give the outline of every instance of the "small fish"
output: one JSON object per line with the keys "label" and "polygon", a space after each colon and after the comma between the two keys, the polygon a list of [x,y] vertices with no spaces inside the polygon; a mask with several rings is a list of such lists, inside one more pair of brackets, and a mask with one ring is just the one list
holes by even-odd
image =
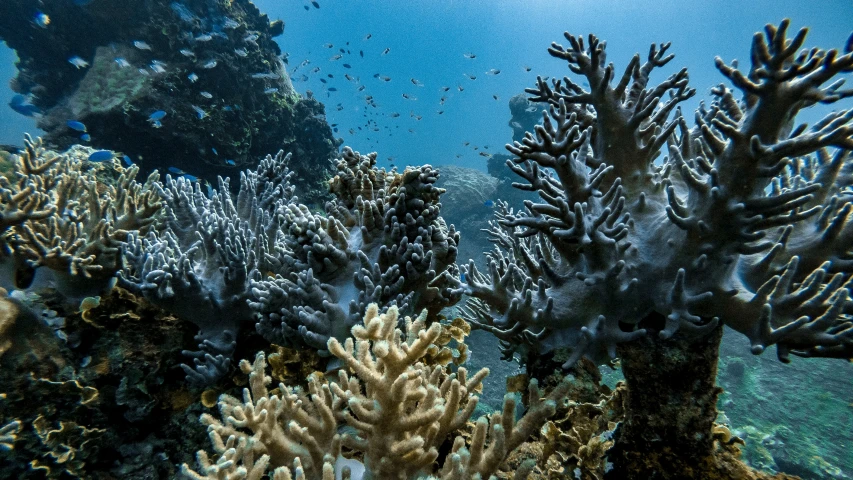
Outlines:
{"label": "small fish", "polygon": [[411,100],[417,100],[417,98],[411,95],[404,93],[403,92],[402,96],[404,99]]}
{"label": "small fish", "polygon": [[89,66],[88,62],[87,62],[80,57],[78,56],[73,56],[68,59],[68,62],[75,66],[78,69],[85,68]]}
{"label": "small fish", "polygon": [[446,92],[450,90],[450,87],[444,86],[442,88],[441,86],[441,91],[444,92]]}
{"label": "small fish", "polygon": [[226,161],[225,159],[225,163],[230,166],[236,166],[236,164],[234,160],[227,159]]}
{"label": "small fish", "polygon": [[273,94],[278,92],[280,90],[277,88],[268,88],[264,90],[265,95],[266,94]]}
{"label": "small fish", "polygon": [[215,68],[218,64],[217,60],[210,60],[201,67],[205,69],[210,69]]}
{"label": "small fish", "polygon": [[464,273],[460,273],[460,281],[462,282],[466,282],[466,275]]}
{"label": "small fish", "polygon": [[418,80],[414,78],[411,78],[410,80],[412,84],[416,85],[417,86],[422,87],[425,85]]}
{"label": "small fish", "polygon": [[349,81],[355,81],[356,79],[350,75],[349,74],[345,74],[345,78]]}
{"label": "small fish", "polygon": [[106,150],[100,150],[96,151],[89,155],[88,161],[93,162],[101,162],[109,160],[113,158],[113,152]]}
{"label": "small fish", "polygon": [[151,62],[153,63],[149,66],[150,69],[156,73],[161,74],[166,72],[166,70],[162,64],[155,63]]}
{"label": "small fish", "polygon": [[460,85],[457,86],[459,92],[465,91],[464,90],[464,88]]}
{"label": "small fish", "polygon": [[122,159],[124,164],[128,167],[132,166],[134,163],[131,158],[127,155],[123,155],[123,157]]}
{"label": "small fish", "polygon": [[494,206],[494,202],[491,200],[486,200],[483,205],[490,208]]}
{"label": "small fish", "polygon": [[391,77],[387,76],[380,76],[379,78],[383,81],[387,82],[391,81]]}
{"label": "small fish", "polygon": [[337,54],[329,58],[329,61],[336,61],[342,58],[342,56],[341,54]]}
{"label": "small fish", "polygon": [[259,39],[259,35],[255,34],[250,34],[243,38],[244,42],[251,43],[255,44],[257,39],[258,40]]}
{"label": "small fish", "polygon": [[383,56],[388,54],[388,52],[389,54],[391,50],[390,48],[386,48],[382,53],[381,55],[383,55]]}
{"label": "small fish", "polygon": [[86,126],[81,122],[73,120],[68,120],[66,123],[67,126],[72,129],[79,132],[86,132],[87,130]]}
{"label": "small fish", "polygon": [[491,69],[488,71],[484,73],[487,75],[497,75],[501,73],[502,72],[498,69]]}
{"label": "small fish", "polygon": [[348,53],[348,50],[346,50],[343,48],[339,48],[340,53]]}
{"label": "small fish", "polygon": [[447,96],[442,96],[440,99],[440,105],[444,105],[444,104],[448,98]]}
{"label": "small fish", "polygon": [[532,69],[532,67],[526,65],[523,67],[526,72],[530,72]]}
{"label": "small fish", "polygon": [[39,12],[35,16],[34,23],[38,26],[42,28],[47,28],[51,21],[49,15]]}
{"label": "small fish", "polygon": [[473,75],[466,73],[462,74],[464,75],[471,80],[475,80],[477,77]]}
{"label": "small fish", "polygon": [[303,8],[307,11],[309,11],[310,10],[308,6],[307,5],[303,5]]}
{"label": "small fish", "polygon": [[158,120],[151,121],[152,127],[156,128],[160,128],[162,127],[162,123]]}
{"label": "small fish", "polygon": [[124,68],[129,67],[132,65],[124,58],[120,57],[116,57],[114,60],[116,64],[117,64],[119,68]]}
{"label": "small fish", "polygon": [[394,112],[389,115],[393,118],[396,118],[400,116],[400,114],[398,112]]}
{"label": "small fish", "polygon": [[194,73],[190,73],[187,78],[193,83],[194,83],[199,79],[198,75]]}
{"label": "small fish", "polygon": [[368,33],[363,39],[364,41],[368,40],[372,38],[372,34],[370,33]]}
{"label": "small fish", "polygon": [[238,22],[228,17],[225,17],[225,19],[223,23],[223,28],[228,29],[235,29],[239,27],[240,25]]}
{"label": "small fish", "polygon": [[16,112],[27,117],[33,117],[42,113],[39,108],[27,102],[27,99],[23,95],[17,94],[13,96],[8,105]]}
{"label": "small fish", "polygon": [[190,58],[195,57],[195,53],[188,49],[181,49],[179,52],[184,56]]}
{"label": "small fish", "polygon": [[320,67],[316,67],[311,70],[311,73],[318,73],[321,69]]}
{"label": "small fish", "polygon": [[87,133],[85,133],[80,136],[80,139],[86,142],[92,141],[91,140],[91,136]]}
{"label": "small fish", "polygon": [[212,99],[213,97],[214,96],[210,93],[206,91],[201,91],[200,94],[203,97],[207,99]]}
{"label": "small fish", "polygon": [[207,114],[204,110],[197,106],[190,104],[191,108],[195,111],[197,116],[200,120],[206,118]]}
{"label": "small fish", "polygon": [[248,56],[248,53],[246,49],[234,49],[234,53],[239,56],[244,58]]}
{"label": "small fish", "polygon": [[250,76],[254,79],[278,79],[279,75],[272,73],[257,73]]}
{"label": "small fish", "polygon": [[337,90],[338,89],[334,87],[330,87],[329,86],[328,91],[332,92],[336,92]]}
{"label": "small fish", "polygon": [[217,148],[211,147],[211,149],[212,153],[213,153],[218,156],[219,155],[217,150],[215,149]]}
{"label": "small fish", "polygon": [[345,68],[352,68],[350,64],[345,63],[341,65],[344,67]]}
{"label": "small fish", "polygon": [[311,2],[312,6],[313,6],[317,9],[321,8],[320,7],[319,3],[315,0],[312,0]]}
{"label": "small fish", "polygon": [[359,53],[360,57],[364,58],[362,57],[364,57],[364,53],[363,50],[359,50]]}
{"label": "small fish", "polygon": [[485,157],[491,157],[492,155],[486,152],[480,152],[479,155]]}
{"label": "small fish", "polygon": [[156,111],[155,111],[151,114],[150,115],[148,119],[150,121],[155,121],[163,119],[167,114],[168,113],[162,110],[158,110]]}
{"label": "small fish", "polygon": [[176,175],[185,175],[186,173],[180,169],[172,166],[173,167],[168,167],[168,171]]}
{"label": "small fish", "polygon": [[138,49],[141,50],[150,50],[152,49],[150,45],[143,41],[137,40],[132,42],[133,46]]}
{"label": "small fish", "polygon": [[322,83],[326,84],[327,82],[327,80],[325,79],[321,78],[318,80]]}
{"label": "small fish", "polygon": [[143,68],[139,68],[138,71],[141,75],[146,76],[150,76],[150,74],[147,70]]}
{"label": "small fish", "polygon": [[207,42],[211,41],[213,37],[209,34],[203,34],[194,38],[193,40],[197,42]]}
{"label": "small fish", "polygon": [[496,95],[492,95],[494,99],[495,100],[497,100],[495,101],[499,100],[499,96],[495,94]]}
{"label": "small fish", "polygon": [[365,90],[366,87],[363,85],[362,85],[358,87],[357,91],[361,92],[361,91]]}
{"label": "small fish", "polygon": [[325,48],[333,48],[334,45],[331,43],[327,43],[322,46]]}
{"label": "small fish", "polygon": [[444,111],[442,110],[440,110],[436,112],[438,113],[436,114],[440,115],[444,113]]}
{"label": "small fish", "polygon": [[191,182],[194,182],[199,180],[197,177],[190,174],[185,173],[182,175],[181,176]]}
{"label": "small fish", "polygon": [[476,58],[476,55],[473,53],[464,53],[463,56],[468,59],[472,59]]}

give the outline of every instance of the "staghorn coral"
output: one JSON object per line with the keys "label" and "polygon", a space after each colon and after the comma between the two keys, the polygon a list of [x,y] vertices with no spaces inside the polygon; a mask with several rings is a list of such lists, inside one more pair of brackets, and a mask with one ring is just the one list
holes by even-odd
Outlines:
{"label": "staghorn coral", "polygon": [[328,184],[336,199],[326,204],[326,216],[314,213],[306,207],[291,202],[281,213],[282,238],[278,250],[289,269],[272,277],[252,282],[251,307],[258,315],[257,331],[272,343],[286,343],[299,339],[324,352],[329,338],[345,339],[352,327],[361,321],[369,303],[378,303],[384,310],[393,305],[414,311],[426,308],[433,319],[443,307],[455,304],[461,297],[449,291],[443,272],[454,274],[459,234],[441,218],[439,196],[445,191],[434,186],[439,172],[429,166],[407,169],[401,173],[376,168],[376,153],[362,155],[346,147],[337,165],[337,174]]}
{"label": "staghorn coral", "polygon": [[[696,125],[690,129],[677,104],[695,95],[684,68],[656,85],[648,83],[652,71],[669,63],[668,44],[652,46],[645,62],[636,54],[620,77],[606,58],[605,42],[565,34],[569,48],[553,43],[548,53],[567,62],[570,70],[590,82],[588,91],[567,77],[527,89],[533,100],[550,104],[541,126],[506,148],[516,157],[506,164],[525,181],[518,188],[538,193],[540,201],[526,201],[523,212],[502,206],[489,231],[496,248],[490,255],[490,273],[481,273],[470,262],[457,289],[473,297],[467,307],[479,326],[500,337],[507,355],[520,350],[571,349],[566,368],[584,355],[601,360],[620,351],[629,385],[629,418],[615,444],[644,449],[642,415],[631,415],[645,393],[660,399],[679,391],[703,406],[692,408],[691,419],[650,415],[646,428],[696,422],[701,433],[679,446],[699,458],[710,450],[715,393],[712,389],[721,323],[749,337],[755,355],[776,344],[779,359],[787,363],[791,355],[849,358],[853,355],[853,324],[848,317],[853,225],[849,222],[853,109],[834,111],[812,126],[795,123],[798,112],[817,103],[832,104],[853,95],[836,76],[853,70],[853,35],[840,51],[803,48],[806,28],[787,38],[788,19],[777,27],[769,25],[753,39],[750,70],[745,73],[717,58],[716,67],[734,84],[734,91],[722,85],[713,89],[714,101],[696,112]],[[672,376],[655,376],[647,367],[664,360],[668,374],[701,379],[694,386],[676,385]],[[654,379],[672,383],[673,390],[654,392]],[[679,444],[662,430],[656,430],[666,445]]]}
{"label": "staghorn coral", "polygon": [[[307,392],[281,385],[272,392],[267,387],[272,379],[265,375],[265,356],[260,352],[253,363],[241,361],[241,369],[249,375],[250,388],[244,389],[242,400],[226,395],[221,396],[219,404],[221,420],[205,413],[201,421],[207,424],[214,449],[220,456],[213,461],[204,450],[198,453],[201,474],[183,465],[184,475],[198,480],[243,475],[257,479],[270,468],[274,469],[272,476],[283,475],[289,465],[298,462],[297,470],[309,479],[325,478],[335,470],[344,471],[341,450],[363,454],[363,475],[353,469],[353,478],[407,479],[429,474],[438,456],[438,448],[449,434],[463,426],[474,412],[478,399],[473,393],[488,373],[484,368],[469,378],[465,369],[460,367],[454,374],[443,364],[425,365],[422,359],[441,350],[434,342],[442,336],[443,326],[437,322],[426,328],[426,310],[417,319],[405,318],[406,335],[398,328],[398,310],[394,306],[381,316],[377,304],[370,304],[362,325],[353,327],[353,338],[342,344],[333,338],[328,341],[330,352],[344,362],[354,375],[340,370],[337,383],[323,382],[315,375],[310,378]],[[458,436],[444,465],[437,473],[443,479],[488,478],[507,455],[543,425],[556,409],[556,401],[564,396],[569,384],[564,383],[543,400],[534,381],[530,388],[530,407],[527,414],[516,422],[514,399],[507,395],[503,410],[477,422],[470,446]],[[339,425],[347,425],[352,432],[339,434]],[[437,355],[449,362],[451,355]]]}
{"label": "staghorn coral", "polygon": [[124,168],[114,165],[120,176],[113,184],[102,182],[85,159],[92,150],[77,146],[60,155],[45,149],[39,139],[25,138],[25,150],[16,158],[15,183],[5,178],[0,179],[0,196],[2,200],[2,239],[0,245],[5,266],[4,282],[19,288],[29,287],[35,275],[36,285],[50,285],[74,301],[109,288],[112,278],[121,267],[120,249],[130,232],[147,231],[151,226],[160,207],[159,199],[153,189],[159,175],[152,173],[143,185],[134,181],[139,167]]}

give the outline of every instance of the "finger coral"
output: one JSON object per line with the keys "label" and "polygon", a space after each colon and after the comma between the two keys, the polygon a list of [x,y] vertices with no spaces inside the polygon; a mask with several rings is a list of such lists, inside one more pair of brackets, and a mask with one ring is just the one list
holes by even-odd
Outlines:
{"label": "finger coral", "polygon": [[[417,319],[405,318],[406,333],[397,328],[398,312],[396,306],[381,315],[377,304],[370,304],[362,324],[351,329],[354,336],[342,344],[333,338],[328,341],[329,351],[344,362],[353,376],[342,369],[337,382],[323,381],[316,375],[310,376],[308,393],[282,384],[272,391],[267,388],[272,379],[265,375],[265,356],[260,352],[254,362],[241,361],[241,369],[249,375],[249,388],[244,389],[242,400],[226,395],[219,397],[220,420],[206,413],[201,420],[207,425],[218,459],[214,460],[204,451],[199,452],[200,474],[184,464],[183,473],[193,479],[211,479],[240,474],[258,478],[271,468],[273,477],[289,475],[288,466],[297,464],[296,475],[311,479],[324,479],[334,471],[341,472],[345,462],[354,478],[411,479],[430,474],[439,455],[438,448],[448,436],[467,422],[477,405],[478,397],[474,394],[489,371],[484,368],[470,377],[462,366],[453,372],[443,364],[427,365],[422,360],[441,349],[434,343],[446,328],[436,322],[427,328],[425,310]],[[540,428],[555,411],[557,402],[566,394],[568,383],[561,384],[545,400],[534,382],[530,389],[530,409],[516,422],[512,397],[505,399],[503,410],[477,422],[470,446],[460,435],[453,443],[452,451],[437,474],[444,479],[489,478],[506,456]],[[345,458],[358,451],[364,465],[343,459],[342,450]],[[344,424],[350,431],[338,433]],[[449,361],[451,355],[437,355]]]}
{"label": "finger coral", "polygon": [[120,249],[130,233],[150,230],[161,204],[154,187],[159,177],[154,172],[143,185],[135,181],[139,167],[116,168],[120,175],[115,182],[100,181],[90,163],[84,160],[90,152],[78,146],[60,154],[44,149],[40,140],[26,137],[24,151],[17,155],[14,182],[5,178],[0,179],[0,196],[2,203],[0,218],[2,256],[5,267],[4,283],[12,287],[28,288],[34,277],[42,284],[52,286],[67,296],[76,299],[98,294],[108,287],[121,265]]}

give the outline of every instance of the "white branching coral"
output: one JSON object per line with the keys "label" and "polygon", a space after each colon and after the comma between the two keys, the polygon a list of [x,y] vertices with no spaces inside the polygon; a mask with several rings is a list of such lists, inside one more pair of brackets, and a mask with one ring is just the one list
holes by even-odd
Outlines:
{"label": "white branching coral", "polygon": [[[207,425],[218,460],[212,460],[206,452],[198,452],[202,473],[194,472],[185,464],[182,471],[192,479],[224,478],[237,471],[263,473],[272,468],[276,476],[298,461],[298,471],[308,479],[326,478],[329,471],[341,473],[346,462],[358,466],[350,471],[354,478],[411,479],[435,473],[442,479],[489,478],[509,453],[536,432],[556,410],[556,402],[565,396],[569,384],[563,383],[544,399],[535,384],[531,384],[529,410],[519,421],[515,417],[515,401],[508,395],[502,411],[478,420],[470,446],[458,436],[443,467],[434,472],[439,448],[452,433],[468,421],[477,405],[478,397],[474,394],[489,371],[484,368],[469,378],[464,367],[452,372],[447,364],[453,356],[435,344],[446,328],[437,322],[426,328],[426,312],[416,319],[405,318],[406,335],[398,328],[398,312],[395,306],[382,315],[377,305],[370,304],[362,325],[352,328],[353,337],[342,344],[333,338],[328,341],[329,351],[344,362],[353,375],[341,370],[337,382],[322,381],[318,375],[310,376],[308,393],[282,384],[272,391],[267,388],[272,379],[265,375],[265,356],[260,352],[252,364],[244,360],[240,368],[249,375],[249,388],[244,389],[242,400],[226,395],[220,396],[219,407],[221,420],[206,414],[201,421]],[[344,459],[357,451],[364,465]],[[424,363],[425,358],[444,359],[439,363]],[[339,434],[344,425],[351,431]]]}
{"label": "white branching coral", "polygon": [[[122,265],[120,251],[129,234],[149,231],[161,206],[160,199],[154,186],[159,178],[155,171],[143,185],[135,181],[139,167],[122,168],[115,162],[115,169],[121,174],[115,182],[102,181],[84,162],[89,150],[76,147],[62,154],[46,150],[40,141],[26,137],[24,151],[16,157],[15,182],[0,178],[2,253],[9,274],[14,270],[16,277],[10,286],[27,288],[35,274],[40,283],[54,286],[62,293],[75,299],[98,294],[107,287]],[[37,270],[28,274],[24,271],[25,266]]]}
{"label": "white branching coral", "polygon": [[853,35],[841,51],[803,48],[806,29],[787,39],[788,20],[754,37],[749,71],[744,73],[717,58],[717,68],[734,84],[735,92],[722,85],[713,90],[715,101],[697,112],[695,128],[689,128],[677,105],[694,94],[684,68],[657,85],[649,85],[650,72],[672,60],[667,44],[652,47],[645,63],[636,54],[620,78],[605,60],[605,43],[591,34],[588,40],[565,33],[569,48],[553,43],[548,53],[567,62],[570,70],[589,81],[589,91],[567,78],[546,83],[542,78],[530,92],[534,100],[551,105],[534,133],[506,148],[517,157],[506,164],[527,182],[517,187],[540,194],[541,202],[526,202],[522,213],[503,206],[489,232],[497,248],[490,256],[490,273],[481,273],[469,264],[457,289],[474,297],[468,307],[479,325],[503,339],[507,355],[523,344],[540,349],[569,346],[574,351],[566,366],[585,356],[614,355],[616,345],[647,333],[641,321],[653,314],[665,318],[665,325],[651,326],[661,338],[706,332],[722,322],[749,337],[754,354],[776,344],[780,360],[787,361],[790,355],[853,357],[853,323],[849,320],[853,237],[850,151],[853,147],[853,110],[837,110],[812,126],[795,123],[798,112],[817,103],[832,104],[853,95],[836,76],[853,70]]}

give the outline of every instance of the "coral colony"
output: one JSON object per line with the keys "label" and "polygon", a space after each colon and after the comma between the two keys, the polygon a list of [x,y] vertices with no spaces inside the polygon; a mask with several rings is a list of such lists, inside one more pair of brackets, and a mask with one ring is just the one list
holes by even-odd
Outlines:
{"label": "coral colony", "polygon": [[[837,110],[812,126],[796,123],[797,113],[817,103],[832,104],[853,95],[836,76],[853,71],[853,35],[842,50],[804,49],[805,29],[788,38],[788,20],[755,35],[748,72],[717,59],[717,68],[730,83],[713,88],[714,101],[698,108],[692,128],[677,105],[694,95],[685,68],[654,86],[649,75],[672,60],[667,44],[652,46],[645,61],[636,54],[620,76],[607,60],[604,41],[565,34],[568,47],[554,43],[548,51],[589,83],[588,91],[570,78],[538,82],[526,92],[549,108],[533,132],[506,148],[515,156],[506,165],[524,181],[514,186],[539,195],[517,206],[498,201],[488,234],[496,249],[488,254],[488,273],[456,262],[460,234],[442,218],[438,170],[428,165],[390,171],[377,167],[376,152],[364,155],[345,147],[337,159],[324,208],[300,203],[295,193],[291,154],[269,155],[241,174],[237,192],[221,176],[216,189],[177,169],[161,183],[155,170],[143,184],[135,181],[139,168],[120,154],[76,145],[61,154],[28,137],[9,177],[0,176],[0,285],[25,293],[0,303],[0,354],[14,347],[20,329],[58,314],[45,304],[72,305],[65,328],[96,328],[99,312],[132,298],[137,310],[103,315],[110,321],[147,321],[142,337],[189,321],[191,333],[159,339],[185,345],[162,355],[180,375],[152,372],[116,373],[124,360],[85,358],[74,362],[120,384],[75,372],[75,365],[57,365],[54,381],[29,373],[29,379],[73,398],[74,421],[0,413],[0,448],[18,456],[37,447],[49,452],[29,464],[52,478],[92,475],[86,465],[105,465],[101,458],[109,398],[130,406],[135,395],[163,404],[159,415],[185,410],[201,396],[210,411],[200,416],[212,442],[210,452],[194,439],[177,448],[139,437],[125,457],[154,458],[154,448],[184,449],[172,457],[173,474],[192,479],[525,479],[546,467],[513,456],[526,442],[541,441],[564,462],[558,478],[650,478],[662,471],[674,478],[734,478],[747,470],[735,457],[736,440],[716,426],[716,363],[723,324],[746,336],[755,355],[775,345],[780,361],[801,357],[853,358],[851,285],[853,110]],[[471,374],[463,366],[468,323],[441,315],[464,298],[463,319],[499,338],[506,358],[520,357],[535,378],[523,381],[524,405],[508,394],[501,410],[473,422],[487,368]],[[606,401],[571,398],[592,362],[607,362],[618,355],[627,381]],[[319,357],[317,371],[291,384],[279,380],[281,355],[271,351],[285,348]],[[621,416],[583,431],[580,422],[560,433],[553,417],[584,409],[589,419]],[[97,343],[63,333],[68,348]],[[47,290],[58,295],[36,300],[29,293]],[[190,11],[175,2],[172,8],[192,20]],[[554,445],[574,444],[573,451],[555,451]],[[185,453],[198,450],[196,467]],[[213,40],[200,34],[192,44]]]}

